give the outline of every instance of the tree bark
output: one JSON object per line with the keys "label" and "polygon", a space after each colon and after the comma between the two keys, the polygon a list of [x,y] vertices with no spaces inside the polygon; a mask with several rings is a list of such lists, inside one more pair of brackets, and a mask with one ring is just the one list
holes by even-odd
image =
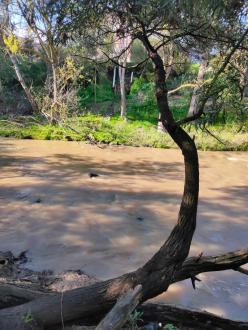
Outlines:
{"label": "tree bark", "polygon": [[190,117],[197,114],[198,110],[198,105],[200,97],[199,92],[201,86],[204,81],[204,78],[208,64],[208,55],[206,54],[205,53],[202,57],[202,58],[199,69],[197,79],[197,84],[193,91],[193,95],[192,96],[190,105],[188,113],[188,115],[186,116]]}
{"label": "tree bark", "polygon": [[149,304],[144,304],[137,309],[142,312],[142,319],[146,322],[161,322],[163,325],[168,323],[172,323],[176,325],[181,329],[185,327],[190,327],[186,329],[190,329],[219,330],[221,329],[226,330],[248,330],[248,322],[243,322],[235,321],[223,318],[215,315],[211,313],[198,311],[193,311],[168,305],[155,304],[147,303]]}
{"label": "tree bark", "polygon": [[240,90],[240,97],[241,101],[243,100],[244,96],[244,92],[247,85],[248,77],[248,68],[246,67],[241,71],[240,72],[239,88]]}
{"label": "tree bark", "polygon": [[116,304],[113,308],[105,317],[96,328],[95,330],[118,330],[122,328],[122,327],[127,321],[130,316],[130,315],[138,304],[140,299],[141,289],[142,287],[139,285],[134,288],[134,289],[129,291],[122,297],[118,300]]}
{"label": "tree bark", "polygon": [[[52,294],[51,289],[55,288],[50,286],[54,283],[61,283],[62,285],[55,287],[58,292],[60,287],[66,287],[65,278],[64,273],[54,275],[34,272],[28,269],[23,269],[17,268],[13,274],[7,270],[7,271],[1,273],[0,290],[0,308],[4,308],[34,300],[46,295]],[[221,271],[231,269],[242,273],[244,271],[240,267],[248,262],[248,248],[247,248],[215,256],[200,256],[187,258],[180,269],[176,272],[172,282],[173,283],[187,279],[193,278],[199,274],[206,272]],[[85,274],[81,273],[83,277],[83,281],[86,284],[93,281],[89,278],[85,280]],[[82,281],[77,280],[78,283],[82,283]],[[30,274],[30,276],[26,276],[26,274]]]}
{"label": "tree bark", "polygon": [[13,65],[17,78],[25,93],[29,102],[30,102],[33,111],[36,112],[38,111],[38,108],[36,103],[30,91],[23,78],[16,58],[14,54],[12,54],[9,50],[8,55],[9,53],[9,57]]}
{"label": "tree bark", "polygon": [[[172,43],[169,47],[169,50],[167,47],[167,55],[164,46],[163,49],[163,61],[165,69],[165,81],[167,81],[172,71],[172,67],[174,56],[173,49],[173,47]],[[162,122],[161,121],[161,115],[159,114],[157,129],[160,132],[166,132],[166,131]]]}
{"label": "tree bark", "polygon": [[126,65],[126,63],[122,63],[123,67],[121,66],[119,66],[119,76],[120,88],[121,102],[120,106],[121,110],[121,117],[124,118],[126,117],[126,109],[127,111],[126,98],[125,81],[125,72],[126,70],[124,66]]}

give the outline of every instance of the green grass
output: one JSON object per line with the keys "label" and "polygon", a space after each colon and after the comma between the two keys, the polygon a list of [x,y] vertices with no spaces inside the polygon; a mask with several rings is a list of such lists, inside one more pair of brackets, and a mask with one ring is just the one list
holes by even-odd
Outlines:
{"label": "green grass", "polygon": [[[98,115],[86,114],[86,115],[69,119],[67,121],[63,127],[56,125],[49,125],[36,118],[30,117],[20,117],[12,120],[4,118],[0,118],[0,136],[5,137],[11,137],[23,139],[83,141],[88,141],[96,143],[100,143],[120,145],[139,146],[161,148],[172,148],[176,147],[168,134],[157,131],[156,126],[149,121],[140,121],[136,120],[130,121],[126,121],[116,116],[111,118]],[[186,128],[190,135],[195,137],[195,141],[199,150],[227,150],[248,151],[248,134],[247,130],[238,133],[238,125],[222,125],[208,126],[209,130],[218,137],[219,141],[206,132],[191,125]]]}

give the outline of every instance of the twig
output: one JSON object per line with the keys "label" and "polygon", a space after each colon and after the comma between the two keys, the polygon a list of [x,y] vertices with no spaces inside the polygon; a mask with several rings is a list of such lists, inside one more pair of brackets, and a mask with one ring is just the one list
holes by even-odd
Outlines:
{"label": "twig", "polygon": [[204,126],[202,129],[204,131],[205,131],[219,142],[224,145],[226,145],[226,143],[224,142],[219,138],[215,135],[208,129]]}

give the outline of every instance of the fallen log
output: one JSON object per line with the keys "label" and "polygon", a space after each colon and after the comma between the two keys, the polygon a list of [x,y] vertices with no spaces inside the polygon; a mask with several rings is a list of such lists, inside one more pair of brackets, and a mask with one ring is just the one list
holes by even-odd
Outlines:
{"label": "fallen log", "polygon": [[[183,330],[200,330],[198,329],[207,330],[248,330],[248,322],[236,321],[221,317],[209,312],[194,310],[190,310],[185,308],[177,307],[172,305],[151,303],[144,303],[137,308],[137,311],[140,312],[141,320],[137,322],[141,330],[145,326],[154,324],[154,328],[156,328],[156,325],[161,324],[162,329],[165,325],[172,324],[178,327],[178,329]],[[70,329],[71,330],[77,330],[94,329],[94,327],[79,327],[81,326]],[[120,329],[118,328],[106,327],[106,330],[116,329]],[[128,326],[123,328],[128,329]],[[150,329],[151,327],[147,327]]]}
{"label": "fallen log", "polygon": [[[81,271],[70,271],[59,274],[52,274],[49,272],[34,272],[28,269],[24,270],[18,266],[11,275],[9,269],[4,277],[2,269],[2,278],[0,278],[0,309],[24,303],[55,292],[67,291],[72,288],[84,287],[97,282],[97,279],[89,277],[88,275]],[[187,258],[183,264],[181,269],[176,272],[172,283],[193,278],[199,274],[204,272],[221,271],[231,269],[239,271],[240,267],[248,262],[248,248],[246,248],[215,256],[200,256]],[[69,275],[70,281],[73,275],[74,280],[72,285],[71,281],[68,285],[68,277]]]}
{"label": "fallen log", "polygon": [[8,307],[19,305],[41,297],[49,294],[51,293],[47,290],[43,290],[43,288],[42,287],[33,289],[28,286],[29,285],[23,286],[21,286],[21,281],[18,283],[13,284],[1,283],[0,286],[0,309],[2,309]]}
{"label": "fallen log", "polygon": [[[52,303],[55,302],[60,306],[61,298],[61,293],[55,293],[50,290],[52,288],[57,291],[61,291],[68,286],[64,282],[66,278],[65,273],[61,275],[53,275],[49,272],[41,272],[42,276],[29,270],[21,270],[18,267],[17,274],[25,274],[23,280],[14,274],[12,278],[4,277],[4,283],[0,281],[0,303],[5,307],[29,302],[31,303],[16,307],[22,313],[22,308],[31,305],[34,300],[39,311],[39,302],[43,303],[49,302],[52,311],[56,311],[56,315],[52,314],[51,316],[55,324],[60,322],[61,318],[61,309]],[[240,266],[248,262],[248,248],[216,256],[201,256],[188,258],[183,264],[181,269],[176,272],[172,282],[175,282],[194,277],[198,274],[211,271],[219,271],[229,269],[238,270]],[[63,305],[66,299],[67,304],[71,301],[71,305],[75,306],[76,312],[72,310],[72,315],[67,315],[68,311],[63,307],[65,312],[63,316],[65,321],[83,317],[80,311],[80,301],[84,299],[83,303],[85,307],[87,304],[87,292],[90,297],[92,292],[99,292],[102,290],[107,293],[110,288],[109,284],[111,280],[107,281],[101,282],[89,286],[67,291],[63,295]],[[78,282],[77,285],[82,286],[82,283],[87,284],[85,281],[85,273],[78,271],[76,273]],[[99,301],[97,299],[94,303],[98,312],[103,313],[110,307],[105,305],[105,310],[101,304],[103,300]],[[0,314],[8,316],[8,312],[13,312],[13,308],[9,309],[3,309]],[[47,319],[50,317],[47,316],[48,306],[44,306],[44,310]],[[96,281],[96,279],[89,279],[88,285],[92,281]],[[115,279],[117,286],[118,284],[118,279]],[[112,287],[114,294],[116,288]],[[81,275],[84,280],[79,280]],[[8,269],[7,274],[10,274]],[[9,280],[10,283],[5,283]]]}
{"label": "fallen log", "polygon": [[235,321],[220,317],[215,315],[211,313],[199,311],[194,311],[173,306],[168,305],[158,304],[145,303],[137,309],[142,312],[142,319],[146,322],[160,322],[164,325],[168,323],[172,323],[176,325],[181,329],[185,327],[188,327],[192,329],[217,330],[217,329],[230,330],[248,330],[248,322],[243,322]]}

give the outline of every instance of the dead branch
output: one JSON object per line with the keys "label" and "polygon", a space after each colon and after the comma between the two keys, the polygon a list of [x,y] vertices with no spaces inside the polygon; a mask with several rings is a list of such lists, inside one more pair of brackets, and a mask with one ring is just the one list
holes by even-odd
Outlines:
{"label": "dead branch", "polygon": [[141,296],[141,289],[142,289],[141,285],[137,285],[134,289],[129,291],[122,297],[118,300],[116,304],[113,308],[105,317],[96,328],[95,330],[119,330],[125,324],[129,317],[132,312],[138,304]]}
{"label": "dead branch", "polygon": [[172,323],[178,326],[180,329],[184,327],[190,327],[190,329],[219,330],[219,329],[228,330],[248,330],[248,322],[243,322],[235,321],[220,317],[215,315],[211,313],[199,311],[192,311],[187,309],[179,308],[174,306],[158,304],[153,304],[149,303],[147,304],[143,304],[140,308],[139,306],[139,311],[143,312],[142,319],[146,322],[161,322],[163,325],[168,323]]}
{"label": "dead branch", "polygon": [[230,269],[239,271],[240,266],[248,263],[248,248],[241,249],[231,252],[217,256],[209,256],[193,257],[187,258],[182,267],[177,273],[176,271],[174,282],[178,282],[205,272],[221,271]]}

